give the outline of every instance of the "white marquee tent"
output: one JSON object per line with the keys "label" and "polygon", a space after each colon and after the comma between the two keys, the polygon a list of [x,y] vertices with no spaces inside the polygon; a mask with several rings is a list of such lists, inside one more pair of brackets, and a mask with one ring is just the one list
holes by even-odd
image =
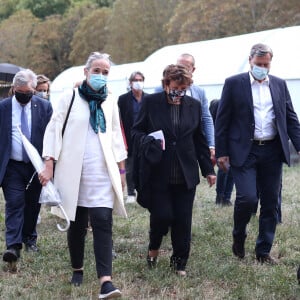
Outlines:
{"label": "white marquee tent", "polygon": [[[145,77],[145,91],[152,92],[156,86],[160,85],[163,70],[166,65],[176,62],[177,57],[183,53],[190,53],[195,57],[196,63],[196,68],[193,79],[195,83],[200,85],[205,89],[208,99],[220,98],[223,84],[226,77],[249,70],[248,58],[250,49],[255,43],[264,43],[269,45],[273,49],[274,55],[270,73],[286,80],[290,91],[295,109],[300,117],[300,61],[299,57],[300,49],[300,26],[293,26],[295,27],[282,28],[218,39],[198,42],[167,46],[156,51],[142,62],[132,63],[112,66],[109,78],[109,83],[110,89],[116,97],[126,92],[128,85],[128,78],[132,72],[138,70],[144,73]],[[78,66],[67,69],[55,78],[51,86],[51,100],[54,106],[60,95],[65,89],[69,89],[73,87],[74,83],[84,78],[83,70],[83,66]]]}

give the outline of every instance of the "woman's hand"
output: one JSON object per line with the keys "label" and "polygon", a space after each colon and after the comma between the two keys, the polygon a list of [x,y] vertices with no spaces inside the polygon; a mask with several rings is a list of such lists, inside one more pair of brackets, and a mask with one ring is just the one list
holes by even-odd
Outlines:
{"label": "woman's hand", "polygon": [[40,173],[39,174],[38,178],[43,187],[44,186],[53,178],[53,160],[47,160],[49,161],[45,161],[44,167],[45,166],[44,170]]}

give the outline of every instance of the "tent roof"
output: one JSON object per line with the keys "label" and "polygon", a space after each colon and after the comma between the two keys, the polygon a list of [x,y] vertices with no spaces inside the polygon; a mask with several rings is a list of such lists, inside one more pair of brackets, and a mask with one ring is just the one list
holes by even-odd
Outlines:
{"label": "tent roof", "polygon": [[[168,64],[175,63],[179,55],[183,53],[190,53],[195,57],[196,65],[196,69],[193,77],[196,83],[205,85],[210,84],[219,84],[224,82],[225,78],[238,73],[244,72],[249,70],[249,66],[248,59],[251,47],[257,43],[263,43],[269,45],[272,49],[274,53],[271,69],[271,74],[287,79],[300,78],[300,60],[296,58],[300,52],[300,25],[295,27],[281,28],[259,32],[211,40],[168,46],[164,47],[156,51],[148,57],[144,62],[150,66],[157,66],[158,72],[152,74],[151,78],[155,78],[160,75],[161,76],[163,68]],[[149,81],[147,84],[152,85]]]}
{"label": "tent roof", "polygon": [[[109,81],[115,89],[119,85],[117,92],[121,90],[125,92],[127,85],[127,80],[132,72],[138,70],[144,73],[145,77],[145,88],[153,88],[160,85],[163,70],[167,64],[175,63],[178,56],[183,53],[190,53],[195,57],[196,65],[196,69],[193,76],[194,82],[201,85],[217,85],[222,84],[227,77],[241,72],[248,71],[249,67],[248,59],[250,50],[253,45],[257,43],[264,43],[269,45],[273,50],[274,56],[271,68],[271,73],[285,79],[300,79],[300,60],[297,59],[300,52],[300,26],[274,29],[254,33],[246,34],[218,39],[168,46],[162,48],[156,51],[142,62],[131,63],[112,66],[109,77]],[[52,83],[51,87],[51,91],[59,92],[67,88],[72,88],[76,82],[84,79],[83,70],[84,66],[78,66],[67,69],[56,77]]]}

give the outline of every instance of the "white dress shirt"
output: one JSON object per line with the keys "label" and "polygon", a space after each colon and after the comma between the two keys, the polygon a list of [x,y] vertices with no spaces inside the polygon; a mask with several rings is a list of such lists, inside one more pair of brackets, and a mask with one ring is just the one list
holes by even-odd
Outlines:
{"label": "white dress shirt", "polygon": [[271,94],[269,86],[269,76],[263,81],[261,83],[254,79],[250,71],[250,79],[252,92],[254,113],[255,122],[255,126],[254,139],[257,140],[271,140],[275,137],[277,133],[277,129],[275,123],[275,116]]}
{"label": "white dress shirt", "polygon": [[[10,158],[17,161],[21,161],[23,160],[22,149],[22,143],[20,134],[17,127],[18,125],[21,129],[21,117],[22,107],[23,107],[16,99],[14,95],[12,98],[12,133],[11,131],[12,137],[12,145],[11,154]],[[30,134],[31,136],[31,100],[29,103],[25,105],[25,112],[27,116],[28,122],[28,126]]]}

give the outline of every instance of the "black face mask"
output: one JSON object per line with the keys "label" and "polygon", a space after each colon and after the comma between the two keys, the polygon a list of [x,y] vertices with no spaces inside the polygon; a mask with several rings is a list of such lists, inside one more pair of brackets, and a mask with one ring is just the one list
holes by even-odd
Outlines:
{"label": "black face mask", "polygon": [[33,93],[31,92],[27,93],[23,93],[15,91],[15,96],[17,100],[19,103],[24,105],[28,103],[31,99],[33,95]]}

